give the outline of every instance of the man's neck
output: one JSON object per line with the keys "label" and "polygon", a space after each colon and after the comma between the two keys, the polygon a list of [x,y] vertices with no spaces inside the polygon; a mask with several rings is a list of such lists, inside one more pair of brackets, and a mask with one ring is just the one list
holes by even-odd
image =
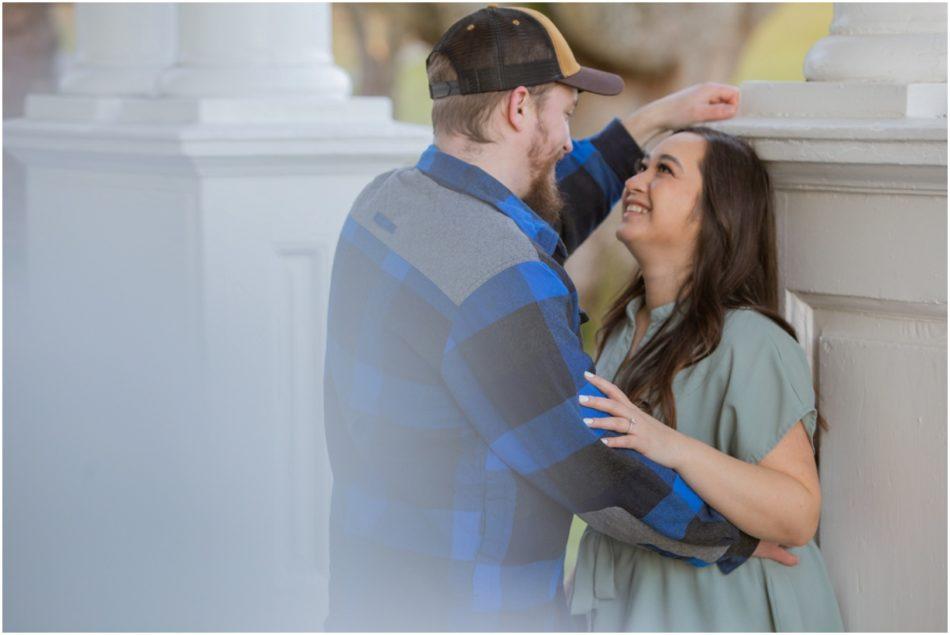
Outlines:
{"label": "man's neck", "polygon": [[458,136],[443,136],[436,139],[435,145],[440,151],[481,169],[500,182],[519,198],[526,196],[529,186],[529,177],[526,172],[526,165],[523,157],[519,158],[515,152],[505,152],[499,143],[479,144]]}

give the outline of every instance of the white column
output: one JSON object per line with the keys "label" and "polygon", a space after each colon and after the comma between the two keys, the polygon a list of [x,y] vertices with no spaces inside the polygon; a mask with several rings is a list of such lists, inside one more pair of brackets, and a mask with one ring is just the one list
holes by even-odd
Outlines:
{"label": "white column", "polygon": [[173,95],[225,96],[280,95],[318,95],[342,99],[351,93],[349,77],[333,63],[330,36],[332,7],[328,4],[224,4],[190,3],[180,5],[178,10],[179,50],[176,66],[164,75],[161,82],[163,92]]}
{"label": "white column", "polygon": [[102,95],[152,95],[156,93],[159,74],[174,62],[176,5],[168,3],[120,3],[114,4],[76,3],[74,8],[76,24],[76,52],[73,64],[60,80],[60,91],[65,94]]}
{"label": "white column", "polygon": [[837,4],[830,35],[816,43],[805,60],[806,82],[748,82],[742,86],[742,116],[720,127],[749,139],[769,166],[776,192],[776,210],[785,315],[797,329],[816,378],[820,412],[831,426],[821,443],[820,470],[824,497],[819,542],[849,631],[947,631],[947,165],[946,4],[894,4]]}
{"label": "white column", "polygon": [[[88,75],[74,74],[67,86],[86,88],[28,97],[25,118],[4,122],[4,148],[26,167],[25,194],[4,201],[25,201],[27,271],[8,288],[27,291],[8,299],[24,313],[13,358],[4,359],[18,389],[4,418],[7,477],[4,570],[20,582],[5,593],[4,627],[25,631],[310,631],[321,629],[327,607],[329,471],[322,420],[322,374],[328,289],[335,245],[348,210],[360,190],[379,174],[414,161],[431,140],[431,129],[393,122],[388,98],[349,97],[349,79],[332,63],[328,4],[257,5],[77,5]],[[176,48],[136,21],[154,9],[179,30]]]}
{"label": "white column", "polygon": [[947,82],[947,5],[943,3],[879,3],[836,3],[829,35],[815,44],[805,58],[804,73],[808,81],[863,81],[908,83]]}

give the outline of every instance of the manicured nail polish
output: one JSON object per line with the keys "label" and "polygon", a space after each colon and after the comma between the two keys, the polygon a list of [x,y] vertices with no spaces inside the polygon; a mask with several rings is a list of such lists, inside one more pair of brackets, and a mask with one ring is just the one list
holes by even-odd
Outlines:
{"label": "manicured nail polish", "polygon": [[593,373],[589,372],[590,371],[585,371],[584,374],[585,378],[589,378],[588,379],[594,376]]}
{"label": "manicured nail polish", "polygon": [[590,425],[593,423],[593,419],[591,418],[584,418],[583,421],[585,424]]}
{"label": "manicured nail polish", "polygon": [[608,445],[608,442],[606,438],[602,438],[601,441],[603,444]]}
{"label": "manicured nail polish", "polygon": [[585,395],[581,395],[580,397],[579,395],[579,402],[582,403],[586,403],[589,401],[589,397]]}

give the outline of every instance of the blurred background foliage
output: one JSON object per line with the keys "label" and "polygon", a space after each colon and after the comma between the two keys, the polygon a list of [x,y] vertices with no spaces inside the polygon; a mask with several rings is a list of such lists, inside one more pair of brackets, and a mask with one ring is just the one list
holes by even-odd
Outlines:
{"label": "blurred background foliage", "polygon": [[[430,125],[430,105],[425,74],[425,58],[442,29],[430,29],[433,22],[451,25],[453,18],[483,6],[476,4],[457,4],[458,10],[441,13],[434,9],[435,5],[422,5],[413,3],[348,5],[337,2],[334,6],[334,53],[336,62],[351,74],[357,94],[366,95],[388,94],[393,100],[394,116],[401,121]],[[751,27],[745,35],[725,34],[733,40],[742,39],[732,72],[707,79],[737,84],[749,80],[784,81],[803,81],[802,67],[805,54],[814,42],[827,34],[832,17],[832,3],[752,4],[757,10]],[[668,21],[675,36],[676,25],[693,7],[676,4],[659,4],[669,12],[655,19]],[[673,46],[691,50],[697,57],[708,57],[708,47],[698,48],[690,44],[695,40],[674,38]],[[521,3],[550,14],[553,3]],[[600,5],[620,14],[631,7],[624,4]],[[597,63],[582,49],[575,51],[582,63]],[[380,80],[380,74],[391,74],[391,90],[384,93],[385,81]],[[706,42],[717,48],[735,48],[736,41],[728,43]],[[594,4],[580,5],[564,3],[581,11],[590,11]],[[632,29],[627,36],[632,40],[640,39],[640,33]],[[633,83],[652,82],[652,77],[634,78]],[[425,28],[411,23],[421,20],[429,22]],[[630,84],[631,73],[622,73]],[[604,46],[612,46],[609,39]],[[736,19],[732,14],[725,19]]]}
{"label": "blurred background foliage", "polygon": [[[549,15],[565,35],[580,62],[616,72],[625,78],[626,88],[620,96],[606,98],[587,94],[581,99],[572,126],[577,138],[595,133],[611,118],[630,112],[638,106],[696,82],[711,81],[739,84],[749,80],[802,81],[803,59],[814,42],[826,35],[833,16],[832,3],[589,3],[523,3]],[[465,3],[337,3],[333,5],[333,51],[336,63],[351,74],[355,94],[391,96],[395,119],[430,126],[430,108],[424,62],[431,47],[445,29],[462,16],[485,5]],[[4,119],[21,115],[25,94],[55,90],[55,78],[76,46],[72,3],[3,3]],[[593,355],[595,334],[609,301],[634,273],[636,264],[613,236],[620,219],[615,212],[568,261],[567,268],[578,287],[582,305],[592,318],[584,328],[585,348]],[[571,572],[583,524],[575,518],[565,568]]]}

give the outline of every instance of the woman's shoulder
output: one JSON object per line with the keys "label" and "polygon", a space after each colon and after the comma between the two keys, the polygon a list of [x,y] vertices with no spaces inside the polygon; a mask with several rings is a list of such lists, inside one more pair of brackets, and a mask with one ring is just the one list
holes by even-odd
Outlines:
{"label": "woman's shoulder", "polygon": [[732,423],[735,436],[729,453],[744,461],[757,462],[766,456],[796,422],[802,421],[809,436],[814,434],[816,422],[815,397],[811,372],[804,350],[794,337],[772,319],[754,310],[742,309],[728,312],[723,329],[722,347],[729,350],[718,367],[726,378],[722,409]]}
{"label": "woman's shoulder", "polygon": [[804,358],[804,351],[795,338],[776,322],[769,317],[753,309],[729,309],[725,315],[722,335],[719,348],[737,355],[757,355],[770,350],[779,355]]}
{"label": "woman's shoulder", "polygon": [[780,325],[766,315],[751,309],[728,310],[725,318],[722,337],[718,351],[724,368],[728,368],[731,377],[750,386],[758,386],[776,381],[793,389],[805,402],[813,399],[811,370],[802,345]]}

